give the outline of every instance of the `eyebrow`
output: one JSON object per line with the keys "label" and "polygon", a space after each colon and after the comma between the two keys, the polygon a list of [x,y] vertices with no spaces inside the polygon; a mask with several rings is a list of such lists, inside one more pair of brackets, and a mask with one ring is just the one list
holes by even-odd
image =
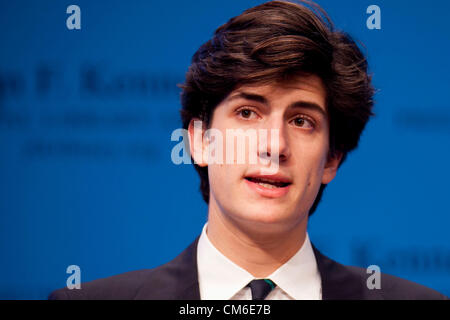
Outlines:
{"label": "eyebrow", "polygon": [[[324,118],[327,118],[327,112],[321,107],[317,103],[305,101],[297,101],[290,104],[287,108],[301,108],[306,109],[320,113]],[[268,100],[264,96],[257,94],[252,93],[240,92],[226,99],[228,102],[234,100],[238,99],[242,99],[254,101],[267,105],[269,105]]]}

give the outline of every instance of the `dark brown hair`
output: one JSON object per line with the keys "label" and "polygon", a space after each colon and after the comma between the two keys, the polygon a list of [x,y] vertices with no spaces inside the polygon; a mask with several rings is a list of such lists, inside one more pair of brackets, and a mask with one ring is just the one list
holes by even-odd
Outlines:
{"label": "dark brown hair", "polygon": [[[321,77],[327,92],[327,110],[330,120],[330,145],[329,156],[342,154],[341,166],[349,152],[356,148],[361,134],[372,113],[374,89],[371,84],[367,61],[361,51],[348,34],[336,30],[325,12],[317,4],[301,0],[302,4],[280,1],[270,1],[247,10],[218,28],[211,39],[202,45],[194,55],[182,88],[181,98],[182,108],[181,112],[183,128],[187,129],[192,118],[199,118],[209,127],[214,109],[223,100],[237,87],[246,84],[264,83],[286,81],[300,75],[313,74]],[[209,203],[209,184],[207,167],[200,167],[194,164],[201,181],[200,189],[205,201]],[[326,185],[322,184],[315,200],[309,212],[309,216],[315,211]]]}

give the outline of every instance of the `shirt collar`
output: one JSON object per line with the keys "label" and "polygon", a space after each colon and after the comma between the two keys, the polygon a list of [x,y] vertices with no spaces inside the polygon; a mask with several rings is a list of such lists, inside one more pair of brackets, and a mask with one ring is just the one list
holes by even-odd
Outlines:
{"label": "shirt collar", "polygon": [[207,222],[203,228],[198,244],[197,251],[198,274],[200,294],[202,300],[228,300],[249,283],[254,277],[248,272],[227,258],[219,251],[213,245],[208,238],[206,232]]}
{"label": "shirt collar", "polygon": [[289,295],[296,300],[312,299],[313,296],[321,299],[321,279],[317,264],[308,233],[306,233],[305,241],[301,247],[294,256],[270,275],[267,277],[274,282],[284,291]]}
{"label": "shirt collar", "polygon": [[[201,300],[227,300],[231,298],[251,281],[255,278],[248,272],[234,263],[222,254],[209,240],[206,233],[207,223],[205,223],[198,243],[197,254],[198,275]],[[311,291],[320,295],[320,276],[317,265],[308,234],[307,234],[303,245],[293,257],[270,275],[268,278],[275,282],[279,288],[283,290],[289,295],[296,300],[307,299],[311,296]]]}

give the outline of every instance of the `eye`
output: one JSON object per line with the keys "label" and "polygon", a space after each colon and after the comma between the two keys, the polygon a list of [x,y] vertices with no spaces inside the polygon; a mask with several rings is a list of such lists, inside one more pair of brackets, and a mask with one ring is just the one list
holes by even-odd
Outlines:
{"label": "eye", "polygon": [[243,107],[245,108],[241,108],[237,110],[236,109],[236,113],[240,118],[248,120],[256,118],[258,116],[256,112],[253,110],[247,107]]}
{"label": "eye", "polygon": [[291,122],[292,122],[294,126],[302,128],[307,128],[314,129],[315,127],[314,121],[313,121],[308,118],[304,116],[294,118]]}

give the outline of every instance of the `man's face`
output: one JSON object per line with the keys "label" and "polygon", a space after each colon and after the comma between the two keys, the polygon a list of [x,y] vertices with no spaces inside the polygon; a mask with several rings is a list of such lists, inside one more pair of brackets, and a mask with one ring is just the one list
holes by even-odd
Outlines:
{"label": "man's face", "polygon": [[[266,150],[259,147],[251,148],[248,144],[246,150],[247,155],[245,163],[208,163],[210,191],[210,214],[217,214],[231,222],[283,230],[294,227],[305,220],[322,183],[327,184],[334,178],[340,159],[328,159],[329,143],[329,125],[326,107],[326,91],[320,78],[316,76],[304,76],[288,83],[275,83],[262,85],[242,86],[234,90],[214,110],[210,128],[219,130],[224,138],[223,155],[226,160],[226,143],[227,129],[252,129],[257,132],[267,130],[268,144]],[[268,165],[261,162],[250,163],[249,159],[253,151],[259,159],[277,156],[278,168],[276,173],[269,175],[261,174]],[[272,143],[271,134],[272,129],[278,129],[278,148]],[[234,151],[238,152],[236,143]]]}

